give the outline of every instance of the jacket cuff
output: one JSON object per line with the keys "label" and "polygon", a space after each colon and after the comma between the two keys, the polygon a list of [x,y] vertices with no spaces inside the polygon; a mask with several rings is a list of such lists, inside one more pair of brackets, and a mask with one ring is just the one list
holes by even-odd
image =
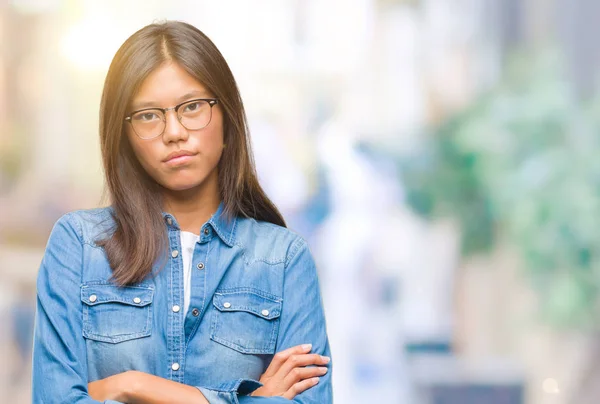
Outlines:
{"label": "jacket cuff", "polygon": [[231,381],[222,383],[215,388],[209,388],[198,386],[196,386],[204,396],[210,404],[238,404],[238,395],[248,395],[258,388],[262,386],[262,383],[251,379],[238,379]]}

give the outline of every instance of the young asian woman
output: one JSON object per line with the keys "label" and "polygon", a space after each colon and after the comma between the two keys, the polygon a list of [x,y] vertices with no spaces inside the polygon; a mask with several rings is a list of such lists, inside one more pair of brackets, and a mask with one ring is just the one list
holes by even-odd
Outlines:
{"label": "young asian woman", "polygon": [[204,33],[184,22],[169,21],[146,26],[126,40],[114,57],[106,77],[100,108],[100,139],[105,177],[110,203],[108,207],[70,212],[59,219],[51,232],[38,275],[33,360],[33,403],[106,403],[238,403],[243,404],[332,403],[330,352],[316,266],[305,240],[286,228],[282,215],[265,194],[256,177],[243,103],[234,78],[222,54]]}

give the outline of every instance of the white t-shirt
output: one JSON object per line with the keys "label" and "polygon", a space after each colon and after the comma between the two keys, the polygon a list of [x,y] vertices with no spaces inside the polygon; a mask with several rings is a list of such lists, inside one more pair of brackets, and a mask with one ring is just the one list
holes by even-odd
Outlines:
{"label": "white t-shirt", "polygon": [[183,271],[184,291],[184,308],[183,314],[186,315],[190,304],[191,288],[192,264],[192,259],[195,246],[200,236],[190,232],[182,231],[181,230],[180,235],[182,250]]}

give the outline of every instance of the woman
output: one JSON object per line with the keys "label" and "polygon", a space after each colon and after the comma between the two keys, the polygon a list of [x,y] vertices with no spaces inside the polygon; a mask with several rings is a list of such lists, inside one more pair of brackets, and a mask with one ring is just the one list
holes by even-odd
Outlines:
{"label": "woman", "polygon": [[39,273],[33,360],[33,403],[40,403],[286,403],[328,403],[332,401],[328,342],[315,265],[305,241],[285,228],[284,219],[257,183],[243,105],[233,75],[215,45],[197,29],[180,21],[149,25],[131,36],[116,53],[108,72],[101,101],[100,128],[102,154],[111,207],[72,212],[60,218],[52,230]]}

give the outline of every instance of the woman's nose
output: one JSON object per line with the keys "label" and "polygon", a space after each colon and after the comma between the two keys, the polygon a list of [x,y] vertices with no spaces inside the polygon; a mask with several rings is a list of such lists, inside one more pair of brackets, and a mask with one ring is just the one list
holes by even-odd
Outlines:
{"label": "woman's nose", "polygon": [[172,142],[176,142],[182,140],[186,140],[188,137],[188,133],[187,129],[183,126],[179,120],[176,112],[172,110],[166,112],[165,117],[165,129],[163,135],[163,141],[166,143]]}

